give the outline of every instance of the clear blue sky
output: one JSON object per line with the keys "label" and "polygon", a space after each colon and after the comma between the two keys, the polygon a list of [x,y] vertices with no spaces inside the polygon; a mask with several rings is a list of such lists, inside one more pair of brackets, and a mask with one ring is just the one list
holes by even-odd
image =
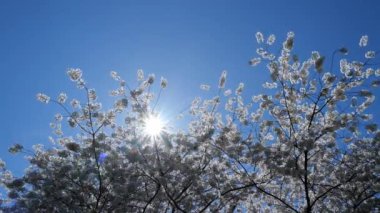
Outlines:
{"label": "clear blue sky", "polygon": [[142,68],[147,73],[151,72],[168,79],[169,85],[160,102],[160,107],[172,113],[178,112],[196,96],[203,92],[198,89],[201,83],[217,84],[218,78],[222,70],[228,70],[228,86],[234,87],[239,81],[244,81],[251,92],[259,92],[264,70],[255,69],[248,66],[248,60],[254,56],[256,46],[254,33],[261,30],[264,34],[275,33],[280,40],[285,37],[288,30],[296,32],[296,50],[301,57],[313,50],[319,50],[323,54],[330,55],[334,49],[345,46],[353,51],[357,49],[359,37],[364,34],[369,35],[369,46],[376,50],[380,50],[380,32],[379,21],[380,1],[360,0],[325,0],[321,1],[267,0],[256,1],[224,0],[153,1],[137,0],[103,1],[87,0],[36,0],[30,1],[0,0],[0,70],[1,74],[0,93],[1,100],[0,109],[0,155],[16,173],[21,173],[25,166],[22,160],[15,160],[6,151],[11,144],[20,143],[27,147],[37,143],[48,143],[47,138],[51,133],[49,126],[55,112],[60,110],[53,105],[43,105],[35,100],[35,93],[44,92],[54,97],[61,91],[67,91],[70,98],[78,94],[66,76],[66,69],[70,67],[78,67],[84,70],[84,75],[88,82],[100,92],[101,100],[108,101],[106,94],[116,85],[109,77],[109,70],[116,70],[130,82],[134,82],[136,69]]}

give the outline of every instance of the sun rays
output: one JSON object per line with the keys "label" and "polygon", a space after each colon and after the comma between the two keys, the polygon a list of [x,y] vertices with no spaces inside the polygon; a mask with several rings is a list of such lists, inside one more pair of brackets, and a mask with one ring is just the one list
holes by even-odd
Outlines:
{"label": "sun rays", "polygon": [[151,114],[149,114],[144,121],[144,126],[143,131],[144,129],[144,134],[152,140],[154,140],[158,139],[163,132],[165,128],[165,124],[164,122],[159,115]]}

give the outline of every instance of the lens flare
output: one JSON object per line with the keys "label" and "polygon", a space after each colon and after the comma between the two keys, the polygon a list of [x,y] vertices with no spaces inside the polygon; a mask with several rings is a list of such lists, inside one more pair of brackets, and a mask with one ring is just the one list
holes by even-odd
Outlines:
{"label": "lens flare", "polygon": [[144,133],[151,138],[157,138],[162,132],[164,127],[164,123],[163,122],[160,118],[159,116],[151,114],[151,115],[148,116],[144,122]]}

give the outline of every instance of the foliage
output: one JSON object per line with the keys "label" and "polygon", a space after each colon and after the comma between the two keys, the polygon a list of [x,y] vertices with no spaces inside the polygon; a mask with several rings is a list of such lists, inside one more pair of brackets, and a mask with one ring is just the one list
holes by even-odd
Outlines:
{"label": "foliage", "polygon": [[[34,152],[27,152],[23,146],[17,145],[9,149],[11,153],[22,152],[27,153],[30,166],[22,177],[14,177],[1,160],[1,182],[8,191],[8,197],[2,206],[4,211],[21,212],[194,212],[236,211],[259,212],[279,211],[284,212],[368,212],[379,208],[380,172],[380,133],[371,115],[365,111],[375,100],[370,88],[379,86],[380,69],[375,68],[373,62],[376,52],[367,51],[362,62],[343,58],[349,53],[345,47],[333,52],[329,69],[325,68],[326,58],[315,51],[304,61],[293,55],[294,33],[290,32],[281,47],[279,55],[271,53],[276,36],[270,35],[266,40],[262,33],[256,33],[257,42],[262,46],[257,49],[258,57],[249,61],[252,67],[265,62],[272,81],[263,84],[268,92],[250,97],[244,93],[244,84],[240,83],[234,92],[226,87],[227,71],[223,72],[219,80],[218,95],[210,99],[195,98],[189,110],[192,119],[186,132],[170,132],[164,127],[159,136],[148,135],[144,129],[148,118],[156,115],[154,103],[167,85],[166,79],[161,78],[159,94],[156,98],[150,89],[155,80],[155,75],[144,76],[142,69],[137,72],[139,87],[131,89],[117,73],[112,71],[111,76],[120,85],[110,93],[116,100],[112,109],[103,109],[94,89],[88,88],[80,69],[71,69],[67,72],[70,78],[86,95],[86,100],[73,99],[67,104],[67,94],[61,93],[56,100],[42,93],[37,95],[38,100],[44,103],[54,102],[62,107],[64,114],[57,114],[52,125],[57,137],[51,139],[52,147],[46,149],[41,145],[34,145]],[[62,129],[62,122],[77,131],[76,135],[66,136]],[[368,37],[363,35],[359,44],[364,49],[367,45]],[[338,66],[332,66],[337,57],[341,57]],[[201,85],[207,92],[211,86]]]}

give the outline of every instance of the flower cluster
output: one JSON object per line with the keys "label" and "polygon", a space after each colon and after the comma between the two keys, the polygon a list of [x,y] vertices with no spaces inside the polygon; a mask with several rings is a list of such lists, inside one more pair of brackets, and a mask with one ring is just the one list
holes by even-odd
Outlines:
{"label": "flower cluster", "polygon": [[[68,69],[68,77],[86,94],[84,99],[69,99],[65,93],[60,93],[55,101],[43,93],[37,94],[37,99],[44,103],[54,102],[63,108],[62,112],[56,114],[51,125],[56,136],[50,138],[50,146],[35,145],[30,152],[18,143],[8,150],[12,153],[26,153],[30,164],[21,178],[14,177],[0,159],[0,182],[9,192],[0,209],[6,212],[57,212],[175,212],[270,212],[321,212],[325,211],[364,212],[374,211],[379,201],[380,132],[368,109],[375,102],[375,94],[369,89],[380,85],[380,69],[370,63],[376,56],[376,52],[368,51],[363,54],[363,62],[347,60],[348,49],[342,47],[336,51],[338,57],[326,58],[315,50],[306,59],[298,58],[293,52],[295,33],[289,32],[279,48],[273,46],[277,37],[271,34],[267,37],[260,32],[255,35],[259,46],[256,51],[257,56],[249,61],[252,66],[266,64],[268,81],[262,83],[264,89],[262,94],[249,94],[251,82],[241,82],[236,87],[228,88],[226,71],[222,71],[217,87],[219,91],[208,98],[196,97],[188,108],[190,122],[187,131],[168,131],[169,127],[161,126],[154,139],[148,136],[143,126],[154,126],[148,118],[155,113],[154,108],[163,89],[167,87],[167,79],[160,77],[158,96],[154,95],[155,74],[145,75],[142,69],[137,70],[137,86],[133,88],[115,71],[110,71],[111,78],[117,82],[117,88],[110,91],[115,103],[109,109],[102,105],[95,89],[90,89],[84,80],[80,69]],[[358,44],[362,47],[367,46],[369,36],[363,36]],[[200,89],[213,93],[209,85],[203,84]],[[336,65],[326,69],[325,63]],[[75,134],[66,135],[67,131]]]}

